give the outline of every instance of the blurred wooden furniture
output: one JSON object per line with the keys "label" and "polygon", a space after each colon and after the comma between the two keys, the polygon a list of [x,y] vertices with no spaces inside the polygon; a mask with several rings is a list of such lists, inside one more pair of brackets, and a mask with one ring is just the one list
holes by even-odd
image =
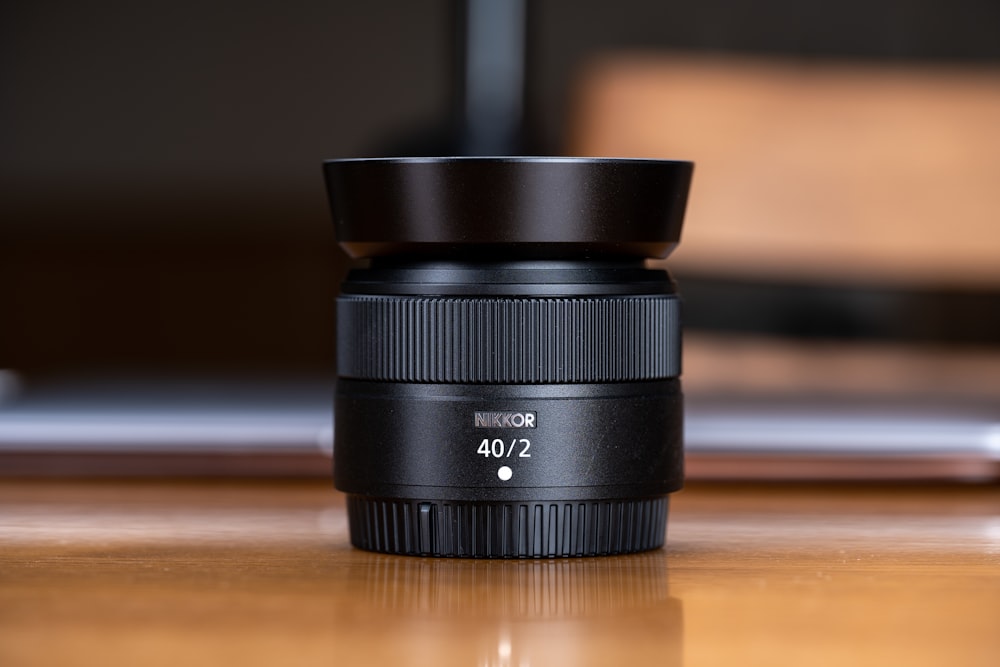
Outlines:
{"label": "blurred wooden furniture", "polygon": [[0,483],[0,664],[9,667],[36,665],[646,665],[996,665],[1000,655],[1000,487],[694,486],[674,496],[667,549],[634,556],[601,559],[492,562],[389,557],[360,552],[349,547],[343,499],[324,482],[4,482]]}
{"label": "blurred wooden furniture", "polygon": [[608,55],[580,73],[570,145],[575,154],[690,159],[697,163],[683,240],[671,267],[731,276],[855,283],[981,286],[996,288],[1000,283],[1000,69],[984,67],[853,64],[786,60],[703,58],[640,53]]}

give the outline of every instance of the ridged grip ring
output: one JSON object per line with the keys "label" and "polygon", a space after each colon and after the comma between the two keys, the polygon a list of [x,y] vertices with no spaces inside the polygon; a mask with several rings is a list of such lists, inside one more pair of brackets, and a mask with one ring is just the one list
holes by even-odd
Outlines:
{"label": "ridged grip ring", "polygon": [[342,296],[338,301],[338,372],[341,377],[394,382],[440,383],[563,383],[618,382],[666,379],[680,375],[680,328],[679,299],[672,295],[595,298],[451,298],[379,296]]}

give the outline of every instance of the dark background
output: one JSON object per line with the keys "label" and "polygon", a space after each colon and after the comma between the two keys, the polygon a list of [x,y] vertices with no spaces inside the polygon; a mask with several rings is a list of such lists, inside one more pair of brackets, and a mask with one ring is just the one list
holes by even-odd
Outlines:
{"label": "dark background", "polygon": [[[80,3],[61,0],[8,1],[0,6],[0,366],[34,377],[85,371],[225,372],[235,370],[333,372],[334,294],[346,262],[333,241],[319,167],[323,158],[388,154],[422,140],[430,145],[453,118],[456,58],[455,6],[449,1],[384,0],[363,3],[224,1],[219,0]],[[592,56],[616,49],[649,49],[867,61],[996,63],[1000,58],[1000,3],[984,0],[937,1],[855,0],[817,4],[785,0],[666,3],[649,0],[539,0],[532,2],[528,107],[536,153],[561,151],[575,72]],[[699,310],[699,293],[725,299],[730,289],[702,275],[688,282],[689,324],[712,329],[740,329],[733,321],[719,321],[716,308]],[[865,336],[864,327],[807,319],[776,331],[772,322],[745,323],[747,327],[788,335]],[[993,294],[971,294],[968,313],[996,303]],[[898,308],[913,295],[880,293]],[[938,331],[927,335],[947,340],[964,335]],[[930,295],[942,303],[953,303],[949,295]]]}

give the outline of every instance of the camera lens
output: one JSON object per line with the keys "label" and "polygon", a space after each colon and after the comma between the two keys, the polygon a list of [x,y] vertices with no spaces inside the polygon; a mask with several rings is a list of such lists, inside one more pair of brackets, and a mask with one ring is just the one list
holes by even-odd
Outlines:
{"label": "camera lens", "polygon": [[349,272],[337,301],[337,386],[335,396],[334,482],[347,496],[351,541],[361,549],[394,554],[496,558],[582,556],[628,553],[657,548],[664,544],[669,493],[682,487],[683,470],[679,300],[668,272],[646,266],[646,258],[664,258],[678,244],[693,164],[676,161],[566,158],[415,158],[334,160],[324,164],[337,238],[350,257],[367,259],[367,265]]}

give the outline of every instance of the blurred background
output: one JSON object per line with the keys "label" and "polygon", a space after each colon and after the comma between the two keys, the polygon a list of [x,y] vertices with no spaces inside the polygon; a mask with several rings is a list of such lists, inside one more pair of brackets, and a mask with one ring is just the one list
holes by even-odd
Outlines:
{"label": "blurred background", "polygon": [[[253,439],[272,457],[254,470],[296,473],[327,469],[324,462],[277,464],[279,456],[329,448],[328,399],[334,371],[334,298],[348,262],[334,242],[319,164],[324,158],[426,154],[562,154],[692,159],[698,163],[683,243],[670,264],[686,298],[685,384],[693,406],[689,432],[692,475],[728,476],[742,455],[758,456],[760,474],[781,476],[773,455],[811,451],[809,474],[994,477],[1000,452],[1000,154],[1000,4],[986,0],[848,0],[835,3],[618,0],[316,2],[186,1],[74,3],[63,0],[10,0],[0,5],[0,388],[0,468],[9,473],[117,470],[114,456],[158,442],[149,452],[167,456],[179,442],[241,453]],[[838,469],[830,458],[881,448],[889,463]],[[197,413],[209,429],[167,437],[162,434]],[[810,436],[852,422],[817,454]],[[250,413],[269,426],[239,432]],[[226,471],[203,460],[182,470]],[[67,449],[88,455],[94,466],[64,456]],[[908,468],[891,444],[907,444]]]}

